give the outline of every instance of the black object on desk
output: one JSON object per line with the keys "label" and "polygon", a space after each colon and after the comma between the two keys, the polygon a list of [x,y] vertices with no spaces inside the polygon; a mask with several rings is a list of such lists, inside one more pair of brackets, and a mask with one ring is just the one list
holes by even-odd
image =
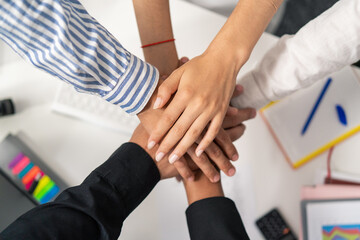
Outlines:
{"label": "black object on desk", "polygon": [[272,209],[272,210],[262,217],[256,221],[256,224],[262,233],[266,240],[297,240],[297,239],[286,222],[285,221],[277,209]]}
{"label": "black object on desk", "polygon": [[15,112],[15,107],[11,99],[4,99],[6,100],[1,100],[0,103],[0,116],[4,116],[14,114]]}

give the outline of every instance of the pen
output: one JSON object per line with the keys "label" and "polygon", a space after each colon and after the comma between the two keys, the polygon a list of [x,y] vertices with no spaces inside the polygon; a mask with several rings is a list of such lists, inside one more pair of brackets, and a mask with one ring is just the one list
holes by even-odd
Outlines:
{"label": "pen", "polygon": [[332,81],[332,80],[330,77],[325,84],[316,102],[315,103],[311,112],[307,119],[307,120],[302,130],[301,135],[304,135],[307,130],[308,127],[311,121],[314,116],[314,115],[318,108],[325,94],[328,89],[329,86]]}

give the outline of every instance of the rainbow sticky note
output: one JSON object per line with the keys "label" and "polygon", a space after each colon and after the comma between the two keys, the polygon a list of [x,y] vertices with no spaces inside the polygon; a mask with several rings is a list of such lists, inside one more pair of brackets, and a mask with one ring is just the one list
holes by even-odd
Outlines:
{"label": "rainbow sticky note", "polygon": [[29,158],[26,156],[25,156],[13,167],[12,172],[14,175],[18,175],[30,162]]}
{"label": "rainbow sticky note", "polygon": [[39,201],[40,203],[40,201],[55,185],[55,184],[51,179],[40,191],[33,195],[35,199]]}
{"label": "rainbow sticky note", "polygon": [[51,180],[49,176],[45,175],[40,179],[40,180],[38,184],[33,193],[33,195],[34,197],[39,194],[39,193]]}
{"label": "rainbow sticky note", "polygon": [[58,193],[60,189],[59,188],[57,185],[55,185],[40,199],[40,203],[43,204],[48,202]]}
{"label": "rainbow sticky note", "polygon": [[19,174],[18,176],[20,180],[21,179],[34,167],[34,165],[31,161]]}
{"label": "rainbow sticky note", "polygon": [[16,166],[20,160],[25,156],[24,154],[20,152],[20,153],[16,155],[12,161],[8,164],[8,168],[10,169],[14,168],[15,164]]}
{"label": "rainbow sticky note", "polygon": [[22,183],[25,185],[25,189],[28,191],[31,186],[33,182],[35,177],[36,177],[38,173],[42,173],[43,176],[43,174],[41,170],[38,166],[34,166],[22,179]]}

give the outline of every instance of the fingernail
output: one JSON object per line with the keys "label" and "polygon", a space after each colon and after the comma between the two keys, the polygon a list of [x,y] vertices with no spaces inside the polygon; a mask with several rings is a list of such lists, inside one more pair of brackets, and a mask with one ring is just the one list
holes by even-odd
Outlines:
{"label": "fingernail", "polygon": [[196,156],[199,157],[200,157],[200,156],[203,152],[203,150],[197,150],[196,152]]}
{"label": "fingernail", "polygon": [[158,109],[161,103],[161,98],[159,97],[158,96],[154,104],[153,109]]}
{"label": "fingernail", "polygon": [[235,168],[231,168],[228,172],[228,176],[233,176],[234,175],[236,171]]}
{"label": "fingernail", "polygon": [[182,59],[181,57],[181,62],[184,63],[188,62],[189,60],[187,58],[183,57]]}
{"label": "fingernail", "polygon": [[238,160],[239,157],[238,154],[237,154],[233,155],[233,156],[231,160],[235,161]]}
{"label": "fingernail", "polygon": [[194,180],[194,176],[190,176],[192,177],[188,177],[187,179],[189,182],[193,182]]}
{"label": "fingernail", "polygon": [[176,161],[177,161],[179,157],[175,154],[173,154],[169,159],[169,163],[172,164]]}
{"label": "fingernail", "polygon": [[148,143],[147,148],[150,150],[151,149],[156,145],[155,141],[151,141],[149,142]]}
{"label": "fingernail", "polygon": [[253,109],[251,114],[251,118],[255,118],[257,113],[255,109]]}
{"label": "fingernail", "polygon": [[220,175],[218,174],[214,176],[213,181],[215,183],[219,181],[220,179]]}
{"label": "fingernail", "polygon": [[158,162],[162,160],[165,154],[163,152],[159,152],[156,156],[156,161],[158,161]]}

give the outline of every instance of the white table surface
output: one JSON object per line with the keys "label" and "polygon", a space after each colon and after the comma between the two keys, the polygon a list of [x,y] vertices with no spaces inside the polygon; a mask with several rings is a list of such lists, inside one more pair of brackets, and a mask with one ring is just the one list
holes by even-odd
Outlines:
{"label": "white table surface", "polygon": [[[2,61],[0,68],[0,100],[10,96],[15,102],[17,109],[17,115],[0,118],[0,141],[10,132],[14,133],[21,132],[39,155],[70,185],[78,184],[96,167],[108,158],[114,150],[130,138],[121,134],[51,112],[51,106],[60,81],[47,74],[40,71],[16,57],[8,50],[3,49],[0,55],[16,60],[9,63]],[[287,163],[261,119],[257,117],[254,121],[248,122],[245,135],[236,143],[241,159],[236,162],[237,174],[232,178],[223,178],[225,193],[235,201],[244,221],[251,239],[262,239],[254,225],[254,220],[274,207],[279,208],[290,225],[298,235],[300,222],[300,189],[302,185],[312,184],[317,171],[325,168],[325,153],[299,169],[294,171]],[[184,188],[174,180],[168,180],[160,183],[150,195],[125,222],[120,239],[162,239],[167,240],[188,239],[184,212],[187,206]],[[226,20],[224,17],[182,1],[172,0],[171,6],[176,43],[180,56],[193,57],[203,52]],[[101,23],[129,50],[138,56],[142,56],[136,22],[131,1],[105,0],[81,0],[89,12]],[[360,157],[360,150],[353,147],[360,141],[360,134],[358,134],[336,148],[333,158],[343,160],[349,172],[360,173],[360,164],[356,165],[352,159]],[[264,34],[257,45],[249,61],[241,71],[240,76],[252,68],[261,57],[276,41],[275,37]]]}

